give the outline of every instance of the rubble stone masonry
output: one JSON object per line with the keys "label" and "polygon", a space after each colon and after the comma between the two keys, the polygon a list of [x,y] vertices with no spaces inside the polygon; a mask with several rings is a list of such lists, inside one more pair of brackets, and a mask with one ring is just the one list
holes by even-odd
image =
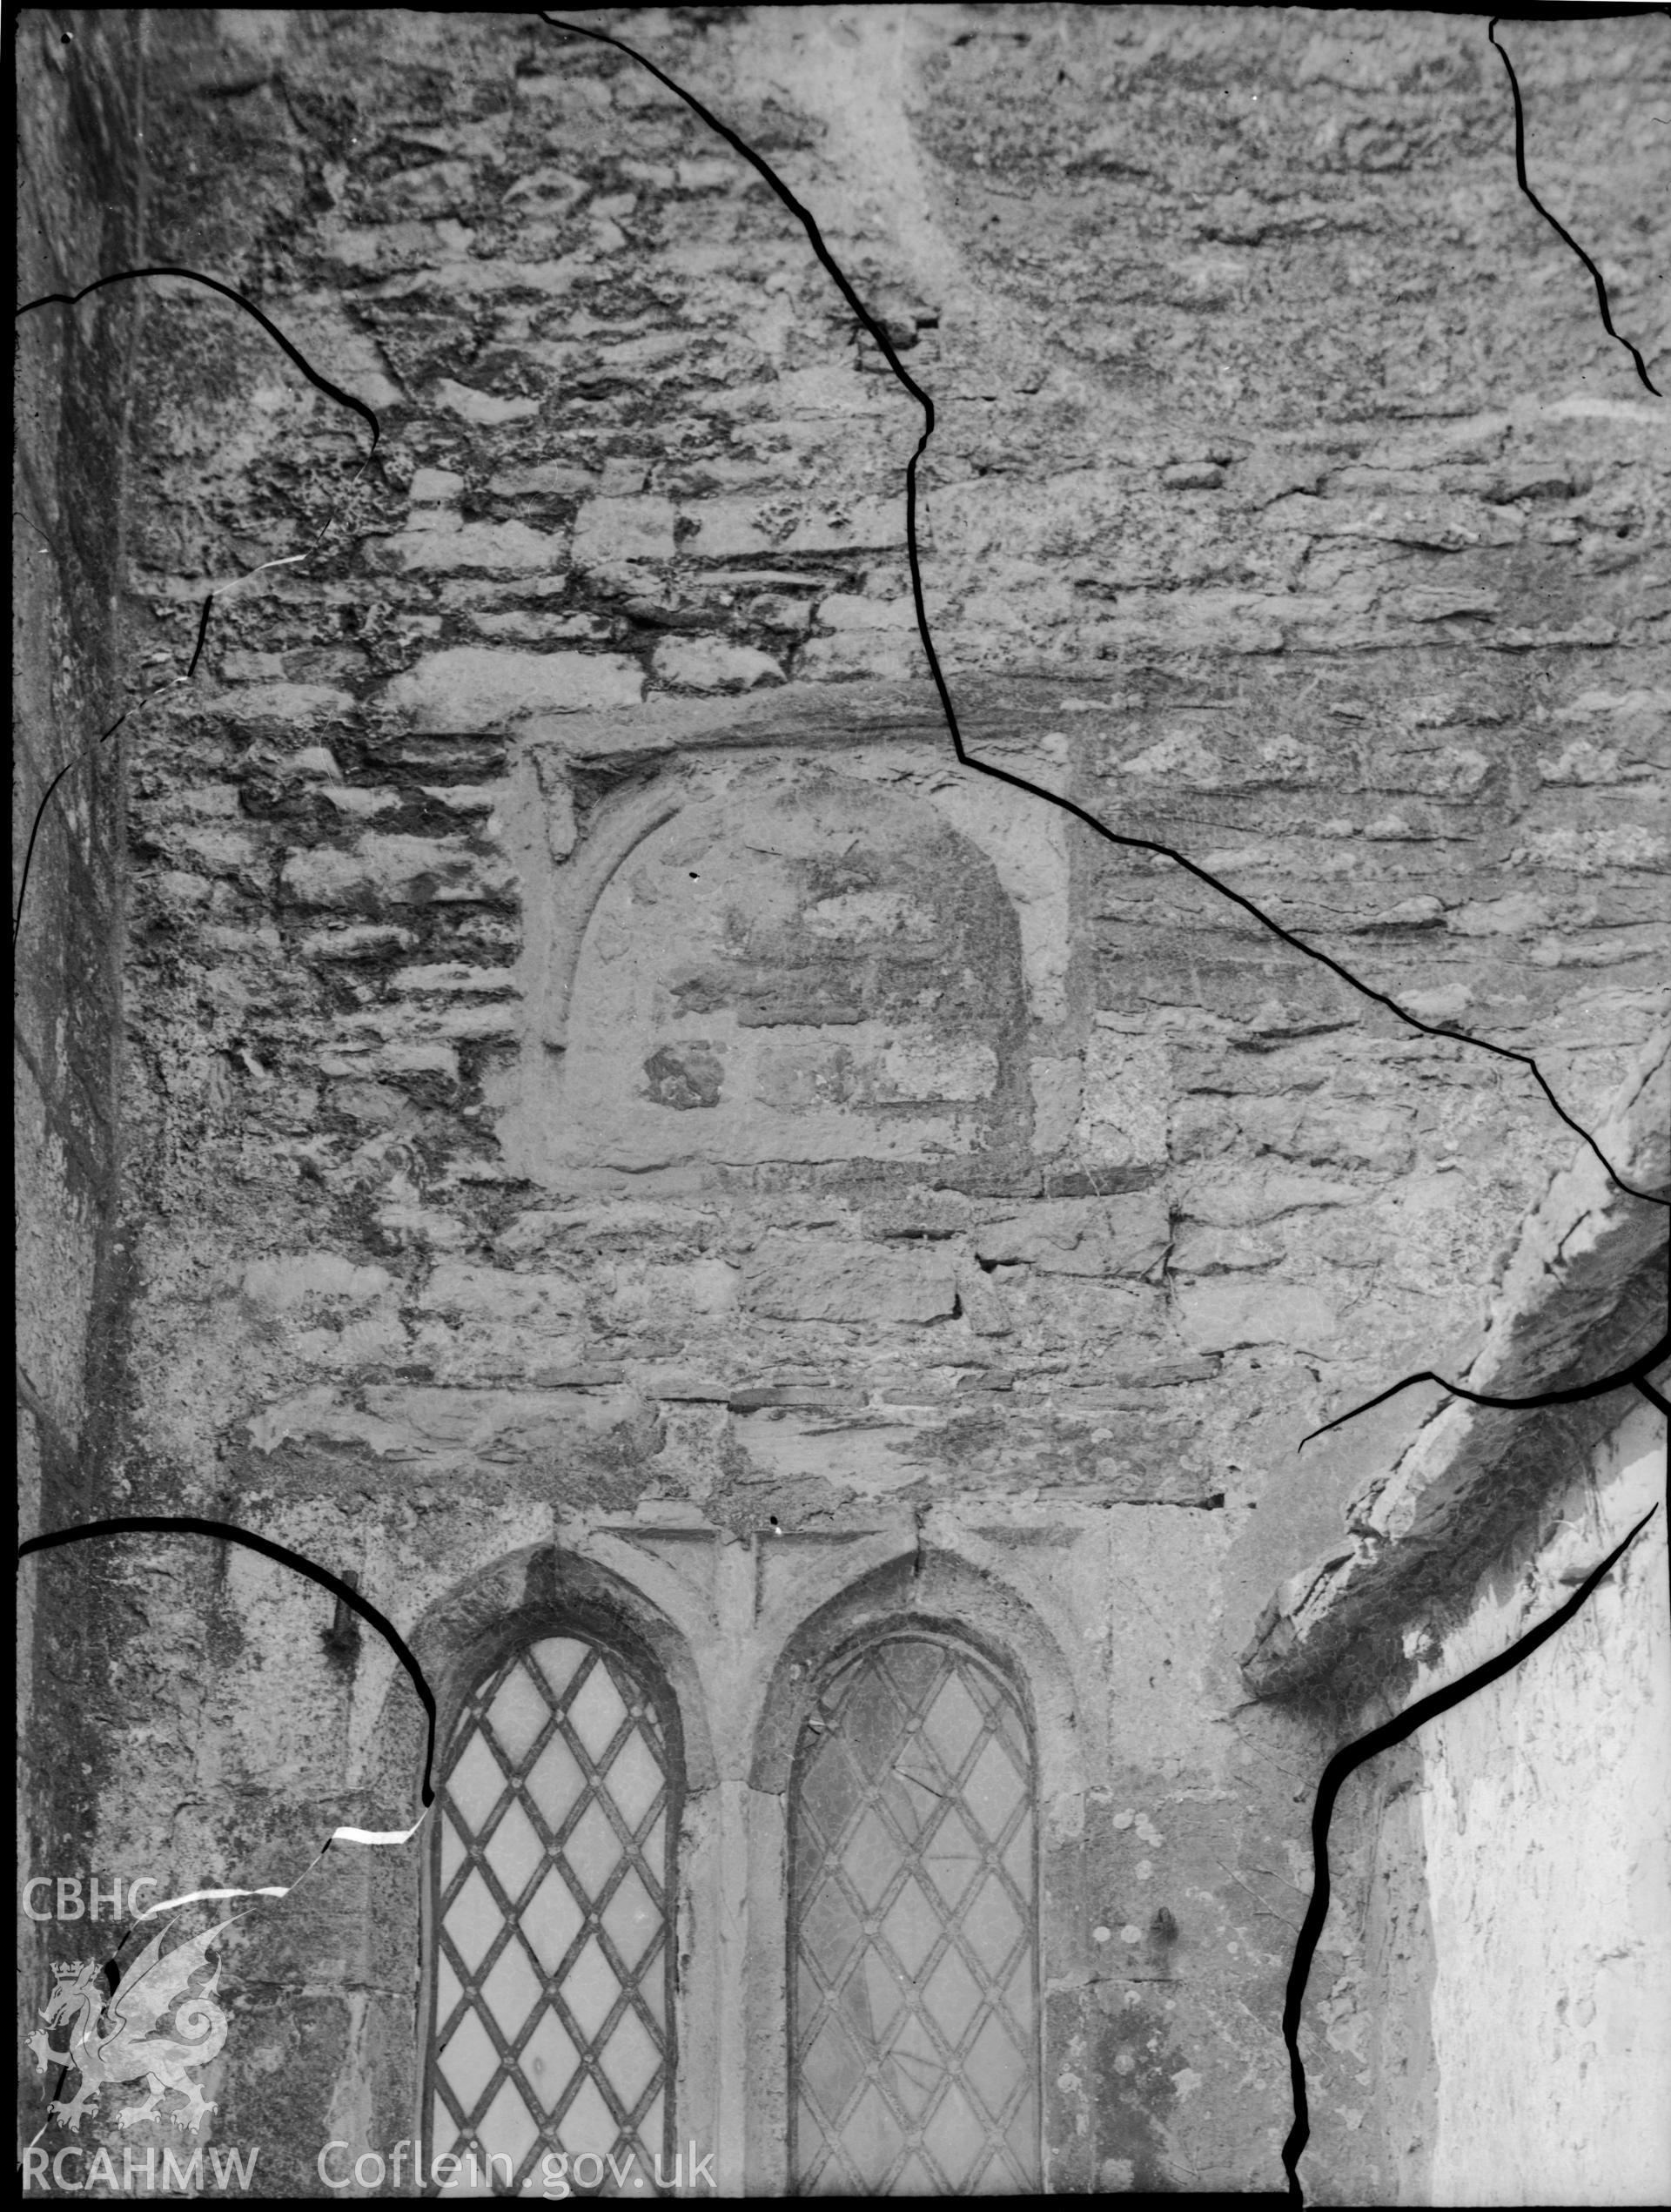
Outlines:
{"label": "rubble stone masonry", "polygon": [[[17,333],[13,494],[14,709],[13,779],[15,1271],[19,1535],[97,1515],[120,1415],[119,1313],[124,1296],[117,1081],[124,757],[118,743],[94,745],[133,698],[120,609],[126,415],[138,326],[132,291],[91,300],[73,319],[55,306],[23,317]],[[37,25],[21,44],[17,104],[19,299],[74,288],[89,272],[133,261],[140,214],[137,19],[74,11]],[[16,1833],[20,1867],[80,1872],[111,1749],[79,1711],[89,1677],[99,1678],[119,1599],[104,1578],[110,1561],[84,1554],[73,1571],[30,1566],[19,1583],[17,1691],[23,1761]],[[28,2028],[46,1967],[42,1927],[19,1916],[20,2006]],[[80,1636],[61,1636],[70,1590],[79,1594]],[[60,777],[50,819],[30,838],[44,790]],[[30,1727],[44,1702],[52,1711],[46,1728]]]}

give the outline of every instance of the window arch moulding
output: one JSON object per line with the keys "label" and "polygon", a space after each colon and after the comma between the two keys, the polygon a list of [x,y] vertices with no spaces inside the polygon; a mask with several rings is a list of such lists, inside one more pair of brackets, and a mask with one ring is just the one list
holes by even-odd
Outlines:
{"label": "window arch moulding", "polygon": [[674,2004],[681,1952],[686,1811],[692,1790],[712,1785],[714,1758],[684,1637],[641,1594],[595,1563],[542,1546],[494,1563],[434,1607],[413,1636],[414,1649],[440,1692],[437,1792],[412,1929],[423,1967],[412,2079],[419,2092],[418,2134],[433,2150],[474,2151],[480,2170],[523,2187],[549,2149],[634,2155],[638,2173],[671,2172],[676,2113],[690,2092]]}
{"label": "window arch moulding", "polygon": [[813,1615],[789,1640],[775,1671],[756,1739],[750,1891],[748,2184],[750,2193],[974,2193],[1089,2188],[1091,2128],[1069,2050],[1088,2026],[1083,1830],[1084,1765],[1070,1669],[1042,1619],[1011,1588],[952,1555],[926,1550],[875,1570]]}
{"label": "window arch moulding", "polygon": [[802,1727],[791,1776],[789,1923],[790,2174],[797,2194],[960,2195],[1037,2191],[1041,2179],[1037,1772],[1032,1738],[1016,1686],[966,1639],[924,1621],[870,1633],[827,1670]]}
{"label": "window arch moulding", "polygon": [[519,2190],[531,2182],[547,2149],[628,2159],[644,2174],[673,2157],[678,1832],[683,1792],[671,1698],[640,1659],[569,1622],[511,1652],[468,1698],[441,1767],[432,1846],[426,2132],[432,2155],[464,2153]]}

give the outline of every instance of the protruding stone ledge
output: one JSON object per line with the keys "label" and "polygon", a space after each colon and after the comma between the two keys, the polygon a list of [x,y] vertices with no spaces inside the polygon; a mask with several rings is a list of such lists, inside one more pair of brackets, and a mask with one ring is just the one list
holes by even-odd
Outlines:
{"label": "protruding stone ledge", "polygon": [[[1347,1504],[1343,1543],[1286,1580],[1268,1601],[1239,1664],[1255,1694],[1275,1697],[1324,1688],[1345,1697],[1394,1684],[1404,1664],[1402,1630],[1417,1610],[1429,1624],[1468,1590],[1548,1495],[1630,1407],[1629,1386],[1593,1400],[1533,1411],[1491,1409],[1450,1398],[1390,1469]],[[1666,1211],[1617,1188],[1587,1146],[1556,1177],[1528,1222],[1495,1299],[1484,1346],[1467,1371],[1453,1378],[1480,1394],[1520,1397],[1588,1382],[1627,1366],[1665,1341]],[[1596,1138],[1601,1151],[1636,1191],[1671,1193],[1671,1045],[1662,1037],[1644,1051]]]}

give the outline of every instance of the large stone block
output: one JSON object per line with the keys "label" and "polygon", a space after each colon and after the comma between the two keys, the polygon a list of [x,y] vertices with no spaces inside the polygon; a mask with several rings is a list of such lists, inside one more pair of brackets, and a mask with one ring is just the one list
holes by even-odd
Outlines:
{"label": "large stone block", "polygon": [[873,500],[855,500],[842,506],[827,504],[819,510],[802,516],[780,544],[784,552],[842,553],[858,550],[891,550],[903,546],[906,532],[903,498]]}
{"label": "large stone block", "polygon": [[556,575],[562,569],[567,548],[563,539],[535,530],[519,521],[463,523],[457,516],[440,513],[388,539],[381,548],[382,560],[410,572],[453,573],[474,570],[503,575]]}
{"label": "large stone block", "polygon": [[756,501],[740,499],[712,499],[691,509],[690,518],[697,527],[687,549],[698,558],[735,557],[770,552],[774,546],[774,535],[759,521]]}
{"label": "large stone block", "polygon": [[350,851],[325,848],[294,853],[285,862],[281,879],[285,898],[299,905],[375,913],[386,905],[422,905],[437,903],[500,901],[515,891],[516,873],[507,863],[453,839],[434,839],[391,834],[366,836]]}
{"label": "large stone block", "polygon": [[213,696],[203,703],[204,710],[219,719],[242,725],[275,724],[285,729],[301,729],[340,719],[355,709],[353,695],[329,685],[293,682],[272,682],[265,684],[237,686]]}
{"label": "large stone block", "polygon": [[575,520],[573,555],[578,567],[594,568],[631,561],[663,562],[673,558],[674,510],[669,501],[653,497],[597,498],[581,505]]}
{"label": "large stone block", "polygon": [[883,1046],[876,1071],[876,1097],[884,1101],[970,1102],[991,1097],[997,1087],[999,1071],[997,1055],[991,1045],[976,1040],[906,1035],[889,1039]]}
{"label": "large stone block", "polygon": [[393,1277],[381,1267],[358,1265],[341,1255],[324,1251],[278,1255],[252,1263],[244,1272],[241,1287],[245,1297],[256,1306],[273,1311],[287,1311],[317,1301],[353,1308],[373,1303],[392,1288]]}
{"label": "large stone block", "polygon": [[1166,1044],[1161,1039],[1098,1027],[1090,1038],[1085,1059],[1082,1109],[1076,1148],[1087,1165],[1113,1167],[1158,1164],[1166,1159],[1171,1079]]}
{"label": "large stone block", "polygon": [[542,653],[456,646],[430,654],[386,688],[385,703],[413,713],[420,729],[465,732],[491,729],[529,715],[603,709],[636,704],[642,696],[643,678],[636,664],[618,654]]}
{"label": "large stone block", "polygon": [[952,1314],[956,1301],[955,1275],[950,1259],[940,1254],[899,1254],[862,1245],[771,1237],[750,1257],[743,1274],[743,1302],[748,1308],[765,1317],[787,1320],[850,1321],[926,1321]]}
{"label": "large stone block", "polygon": [[857,630],[916,633],[916,625],[914,603],[909,596],[885,601],[857,595],[831,594],[818,603],[816,618],[819,628],[829,631]]}
{"label": "large stone block", "polygon": [[584,1308],[583,1288],[563,1276],[548,1274],[526,1274],[449,1262],[437,1266],[418,1302],[422,1310],[479,1322],[519,1322],[578,1313]]}
{"label": "large stone block", "polygon": [[256,1449],[267,1455],[286,1442],[347,1447],[380,1459],[430,1466],[437,1472],[469,1470],[477,1457],[500,1462],[553,1461],[575,1468],[648,1459],[656,1445],[655,1410],[631,1391],[621,1389],[493,1389],[380,1385],[365,1390],[363,1410],[327,1386],[317,1387],[248,1420],[247,1433]]}
{"label": "large stone block", "polygon": [[1169,1213],[1164,1199],[1157,1193],[1141,1192],[1107,1200],[1058,1200],[1030,1206],[1010,1218],[983,1227],[972,1238],[977,1258],[990,1265],[1029,1264],[1044,1272],[1092,1276],[1144,1274],[1158,1264],[1167,1249],[1170,1235]]}
{"label": "large stone block", "polygon": [[1265,1343],[1282,1343],[1304,1351],[1325,1348],[1333,1340],[1338,1325],[1330,1300],[1307,1286],[1267,1281],[1252,1283],[1212,1281],[1183,1287],[1178,1299],[1179,1325],[1185,1339],[1200,1352],[1225,1351]]}
{"label": "large stone block", "polygon": [[1030,1062],[1029,1073],[1034,1103],[1033,1151],[1043,1158],[1060,1153],[1069,1141],[1080,1113],[1083,1090],[1083,1064],[1077,1058],[1039,1058]]}
{"label": "large stone block", "polygon": [[655,675],[668,683],[695,690],[742,690],[783,681],[782,669],[772,656],[755,648],[712,638],[670,638],[658,647],[653,658]]}

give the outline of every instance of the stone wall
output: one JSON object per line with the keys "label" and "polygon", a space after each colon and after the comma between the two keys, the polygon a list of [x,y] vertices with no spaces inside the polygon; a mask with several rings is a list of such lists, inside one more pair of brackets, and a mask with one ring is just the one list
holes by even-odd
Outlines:
{"label": "stone wall", "polygon": [[[342,1571],[420,1640],[477,1584],[515,1602],[554,1543],[677,1623],[716,1760],[691,1873],[735,1935],[692,1967],[715,2000],[687,2029],[685,2101],[713,2113],[725,2188],[769,2178],[740,2019],[773,1859],[749,1738],[795,1623],[904,1558],[976,1574],[995,1614],[1048,1623],[1075,1718],[1050,1815],[1079,1886],[1050,1965],[1047,2143],[1060,2186],[1272,2188],[1289,2115],[1280,1994],[1306,1886],[1309,1791],[1341,1717],[1249,1703],[1234,1662],[1275,1582],[1339,1533],[1340,1505],[1421,1423],[1420,1392],[1295,1457],[1304,1432],[1408,1369],[1466,1358],[1517,1226],[1572,1143],[1523,1071],[1402,1025],[1196,879],[956,769],[920,660],[905,583],[901,466],[921,425],[773,196],[642,71],[520,17],[158,11],[150,15],[151,257],[238,285],[383,423],[379,451],[226,302],[159,288],[137,383],[129,651],[185,658],[205,592],[217,598],[201,680],[152,719],[132,765],[131,1409],[111,1493],[255,1526]],[[1587,282],[1515,191],[1507,85],[1472,22],[1136,8],[634,13],[621,28],[758,147],[806,202],[940,410],[923,480],[927,599],[970,750],[1191,858],[1413,1011],[1536,1054],[1570,1111],[1594,1118],[1649,1032],[1665,937],[1654,886],[1656,410],[1596,325]],[[126,1554],[123,1711],[149,1763],[103,1798],[97,1836],[171,1883],[285,1880],[337,1819],[408,1819],[420,1740],[388,1653],[331,1638],[328,1603],[261,1562],[170,1540]],[[418,1868],[378,1854],[341,1864],[229,1940],[241,2023],[220,2068],[217,2140],[260,2143],[298,2194],[326,2133],[380,2145],[413,2132]],[[1636,154],[1668,57],[1657,21],[1514,28],[1545,180],[1608,268],[1616,317],[1648,346],[1658,217]],[[1391,2190],[1359,2121],[1375,2097],[1361,2029],[1314,2047],[1315,2191]]]}
{"label": "stone wall", "polygon": [[[43,306],[20,320],[15,380],[13,873],[15,942],[14,1068],[18,1514],[21,1537],[96,1512],[117,1409],[113,1329],[123,1266],[116,1234],[120,1148],[115,1092],[121,1011],[124,740],[95,745],[135,696],[118,638],[125,434],[139,306],[132,290],[116,290],[73,310]],[[131,262],[139,211],[135,20],[93,10],[29,10],[15,40],[19,199],[18,299],[75,289],[92,275]],[[83,1556],[29,1565],[20,1580],[18,1863],[23,1871],[85,1880],[89,1869],[94,1797],[111,1763],[97,1712],[100,1640],[66,1637],[63,1610],[73,1592],[104,1592],[104,1563]],[[44,1969],[43,1928],[21,1920],[20,2004],[31,2015]],[[63,778],[30,844],[44,796],[62,771]]]}

